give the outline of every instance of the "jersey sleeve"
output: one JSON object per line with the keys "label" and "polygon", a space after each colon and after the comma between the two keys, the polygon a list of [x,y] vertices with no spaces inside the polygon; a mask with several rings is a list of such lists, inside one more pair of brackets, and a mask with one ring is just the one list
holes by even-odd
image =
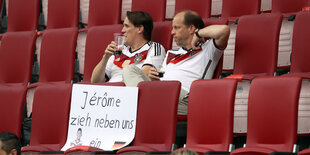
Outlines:
{"label": "jersey sleeve", "polygon": [[143,65],[150,65],[154,67],[158,70],[162,67],[163,61],[165,57],[165,53],[166,53],[164,48],[161,44],[154,42],[153,42],[147,56],[146,60],[145,60]]}
{"label": "jersey sleeve", "polygon": [[107,77],[108,75],[108,78],[111,78],[112,66],[113,68],[114,62],[113,64],[115,56],[113,54],[109,59],[107,63],[105,73]]}

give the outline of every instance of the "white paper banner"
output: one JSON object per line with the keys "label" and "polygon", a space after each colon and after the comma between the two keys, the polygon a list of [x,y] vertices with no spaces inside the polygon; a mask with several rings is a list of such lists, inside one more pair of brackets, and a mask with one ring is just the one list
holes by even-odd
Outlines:
{"label": "white paper banner", "polygon": [[138,87],[101,86],[97,85],[74,84],[72,90],[71,106],[67,140],[65,146],[61,149],[64,151],[71,147],[79,145],[83,145],[95,147],[105,150],[113,150],[121,148],[129,144],[133,139],[135,134],[137,109]]}

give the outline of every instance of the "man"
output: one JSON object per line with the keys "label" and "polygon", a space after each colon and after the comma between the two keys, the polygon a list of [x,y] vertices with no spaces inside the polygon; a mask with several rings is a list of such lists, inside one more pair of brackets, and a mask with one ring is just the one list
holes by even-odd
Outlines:
{"label": "man", "polygon": [[117,45],[113,40],[106,49],[104,54],[100,62],[96,66],[93,71],[91,79],[91,83],[106,82],[119,82],[124,80],[122,76],[124,67],[130,64],[133,64],[143,71],[146,75],[149,74],[150,70],[153,66],[159,66],[162,62],[164,58],[165,54],[165,50],[162,45],[158,43],[150,41],[153,27],[153,22],[152,18],[148,13],[140,11],[134,12],[128,12],[123,24],[122,32],[125,36],[125,40],[124,42],[125,46],[120,56],[114,54],[117,49]]}
{"label": "man", "polygon": [[[204,24],[198,13],[188,10],[186,10],[179,13],[177,13],[173,19],[172,26],[172,33],[175,43],[182,48],[174,50],[169,50],[167,53],[161,69],[153,67],[150,70],[148,75],[141,78],[135,74],[141,75],[141,73],[135,66],[129,66],[124,69],[124,81],[127,86],[136,86],[140,81],[161,80],[179,80],[182,84],[178,108],[178,115],[187,115],[187,98],[186,96],[189,92],[191,83],[195,80],[203,78],[212,78],[215,69],[227,45],[228,38],[230,33],[230,28],[226,25],[212,25],[204,28]],[[161,79],[158,75],[163,71],[164,75]],[[205,37],[212,38],[205,42],[203,41]],[[203,74],[206,68],[207,70],[206,75]]]}
{"label": "man", "polygon": [[82,129],[80,128],[78,128],[77,132],[77,136],[75,140],[71,142],[70,146],[81,146],[82,144],[81,139],[82,133]]}
{"label": "man", "polygon": [[21,146],[20,142],[18,138],[15,134],[8,132],[1,132],[0,135],[0,155],[20,155],[21,153]]}

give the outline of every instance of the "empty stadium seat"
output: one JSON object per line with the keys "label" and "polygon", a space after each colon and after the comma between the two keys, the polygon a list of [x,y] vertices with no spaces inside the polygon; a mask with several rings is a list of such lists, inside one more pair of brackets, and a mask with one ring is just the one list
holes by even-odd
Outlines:
{"label": "empty stadium seat", "polygon": [[116,154],[130,153],[137,154],[141,153],[144,154],[151,151],[172,151],[172,145],[175,141],[176,129],[176,119],[178,100],[180,91],[181,83],[177,81],[145,81],[138,84],[139,90],[138,103],[136,128],[135,137],[133,141],[130,146],[120,149]]}
{"label": "empty stadium seat", "polygon": [[8,22],[7,29],[8,32],[17,31],[34,31],[36,30],[38,26],[39,8],[39,0],[33,0],[29,1],[21,0],[10,0],[8,4],[8,15],[7,13],[8,18]]}
{"label": "empty stadium seat", "polygon": [[238,24],[236,35],[236,39],[234,67],[233,74],[250,74],[249,77],[243,77],[246,78],[250,78],[261,75],[266,75],[273,76],[276,70],[277,64],[278,45],[280,29],[282,17],[280,14],[271,14],[267,15],[250,15],[241,17]]}
{"label": "empty stadium seat", "polygon": [[288,17],[293,14],[295,14],[300,11],[303,10],[301,9],[307,5],[307,0],[297,0],[299,1],[293,0],[272,0],[272,13],[282,13],[284,17]]}
{"label": "empty stadium seat", "polygon": [[105,25],[120,24],[121,20],[121,10],[122,0],[90,0],[89,3],[88,25],[88,27],[94,26]]}
{"label": "empty stadium seat", "polygon": [[241,16],[246,15],[259,14],[260,12],[261,4],[261,0],[250,0],[252,1],[244,0],[223,0],[222,8],[222,12],[221,17],[224,18],[228,18],[230,22],[231,21],[234,22],[235,20]]}
{"label": "empty stadium seat", "polygon": [[309,40],[310,30],[309,28],[310,24],[310,12],[299,12],[296,17],[294,27],[292,45],[292,55],[291,60],[290,73],[281,76],[300,76],[304,78],[302,83],[302,87],[300,96],[299,105],[298,130],[298,134],[310,134],[310,127],[309,118],[310,114],[309,109],[310,104],[309,100],[310,80],[310,68],[309,70],[310,65],[307,58],[310,56],[309,50],[310,46],[307,40]]}
{"label": "empty stadium seat", "polygon": [[26,84],[31,81],[32,65],[33,63],[34,45],[36,37],[36,31],[25,31],[23,32],[8,32],[4,34],[1,41],[0,52],[0,83],[22,83]]}
{"label": "empty stadium seat", "polygon": [[47,6],[43,5],[43,7],[47,7],[47,14],[44,15],[47,17],[47,29],[60,28],[76,27],[78,26],[79,18],[79,0],[64,0],[66,1],[60,0],[48,0]]}
{"label": "empty stadium seat", "polygon": [[183,10],[192,10],[197,12],[203,19],[208,18],[211,16],[211,0],[197,0],[193,1],[183,0],[175,0],[175,14]]}
{"label": "empty stadium seat", "polygon": [[307,58],[310,57],[310,51],[309,53],[310,45],[310,44],[306,41],[310,39],[310,28],[309,30],[310,22],[310,12],[306,11],[304,12],[299,12],[296,17],[294,25],[293,33],[292,48],[292,54],[291,59],[290,74],[293,75],[298,75],[306,78],[310,78],[310,64]]}
{"label": "empty stadium seat", "polygon": [[163,21],[165,22],[154,22],[154,25],[151,40],[155,42],[157,42],[164,46],[164,47],[166,51],[171,49],[172,47],[172,37],[171,33],[172,27],[172,22],[168,21]]}
{"label": "empty stadium seat", "polygon": [[253,80],[250,90],[248,109],[248,127],[246,143],[246,147],[237,149],[231,152],[231,155],[261,155],[265,154],[268,155],[273,152],[292,152],[297,139],[297,120],[298,102],[301,84],[301,77],[261,77]]}
{"label": "empty stadium seat", "polygon": [[211,151],[223,151],[228,152],[230,144],[232,144],[233,134],[233,121],[234,103],[236,91],[237,81],[229,79],[217,79],[215,80],[198,80],[193,82],[191,86],[189,97],[188,106],[188,113],[187,134],[186,147],[176,150],[177,151],[187,149],[192,149],[201,154]]}
{"label": "empty stadium seat", "polygon": [[235,44],[236,34],[237,24],[234,23],[238,18],[244,15],[248,15],[259,14],[260,12],[261,4],[261,0],[255,0],[251,1],[245,0],[223,0],[222,11],[221,17],[224,18],[228,19],[231,23],[229,23],[229,28],[230,26],[231,31],[228,42],[228,45],[224,53],[224,67],[223,65],[224,70],[232,70],[233,68],[234,58],[235,48]]}
{"label": "empty stadium seat", "polygon": [[55,29],[47,30],[44,34],[42,40],[40,59],[40,73],[39,82],[52,82],[63,81],[69,84],[73,78],[74,62],[75,51],[77,34],[77,28],[66,28],[64,29]]}
{"label": "empty stadium seat", "polygon": [[[265,15],[249,15],[240,17],[237,29],[236,36],[235,56],[234,65],[233,75],[229,76],[240,80],[245,80],[238,83],[238,88],[236,96],[235,107],[234,133],[246,133],[247,104],[248,95],[250,83],[251,82],[247,80],[251,80],[258,76],[273,76],[276,71],[277,64],[277,60],[279,37],[280,29],[282,18],[281,14],[269,14]],[[225,56],[224,59],[225,62]]]}
{"label": "empty stadium seat", "polygon": [[11,84],[0,84],[0,120],[1,124],[0,128],[0,132],[11,132],[18,136],[20,139],[21,137],[22,121],[24,105],[25,101],[26,91],[26,85],[21,83],[17,84]]}
{"label": "empty stadium seat", "polygon": [[71,84],[45,84],[47,85],[42,85],[37,88],[35,93],[34,100],[32,119],[31,136],[30,141],[30,145],[22,148],[22,152],[29,152],[52,151],[50,150],[58,151],[62,148],[66,141],[67,135],[70,107],[71,95],[71,91],[72,87]]}
{"label": "empty stadium seat", "polygon": [[160,21],[164,21],[165,20],[166,4],[166,0],[132,0],[131,10],[134,11],[145,11],[149,13],[152,17],[154,22]]}
{"label": "empty stadium seat", "polygon": [[[120,24],[116,25],[112,25],[98,26],[90,28],[87,33],[86,46],[85,53],[78,53],[79,65],[80,71],[83,71],[84,75],[83,83],[84,82],[90,82],[92,72],[94,68],[102,58],[103,55],[108,44],[110,44],[113,39],[114,41],[114,37],[113,33],[117,33],[122,31],[121,30],[123,26]],[[85,58],[85,65],[84,62],[84,56]]]}
{"label": "empty stadium seat", "polygon": [[29,116],[32,110],[32,97],[34,93],[35,89],[34,88],[42,84],[49,83],[49,82],[56,83],[71,83],[73,79],[74,71],[76,40],[78,31],[76,27],[71,28],[57,29],[50,29],[45,31],[43,35],[41,49],[40,57],[39,74],[39,81],[28,86],[27,99],[27,111]]}

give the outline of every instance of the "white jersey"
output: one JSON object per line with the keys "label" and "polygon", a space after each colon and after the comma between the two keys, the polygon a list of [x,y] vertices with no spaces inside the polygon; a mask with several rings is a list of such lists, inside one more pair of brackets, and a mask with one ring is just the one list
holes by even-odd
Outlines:
{"label": "white jersey", "polygon": [[157,68],[161,65],[164,59],[165,54],[165,50],[163,46],[158,43],[150,41],[144,45],[140,48],[132,52],[131,51],[129,46],[125,46],[123,50],[122,51],[122,55],[120,56],[116,56],[112,55],[109,59],[107,63],[106,70],[106,75],[109,79],[109,82],[118,82],[123,81],[123,67],[127,66],[128,65],[133,64],[141,69],[143,65],[148,64],[152,65]]}
{"label": "white jersey", "polygon": [[191,51],[188,51],[182,48],[175,50],[169,50],[166,55],[161,71],[164,71],[165,73],[161,80],[176,80],[182,82],[182,88],[188,92],[189,92],[191,84],[194,80],[201,79],[204,71],[210,59],[212,61],[205,77],[205,79],[211,79],[214,71],[223,53],[223,51],[216,48],[214,43],[214,39],[210,39],[202,45],[200,49]]}

